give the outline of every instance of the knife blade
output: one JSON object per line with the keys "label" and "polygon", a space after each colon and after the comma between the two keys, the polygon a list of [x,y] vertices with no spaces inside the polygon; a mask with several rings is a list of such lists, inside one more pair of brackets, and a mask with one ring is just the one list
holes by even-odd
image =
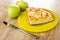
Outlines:
{"label": "knife blade", "polygon": [[39,37],[28,32],[22,29],[17,27],[17,26],[11,24],[5,21],[2,22],[9,27],[17,30],[27,35],[31,35],[30,36],[35,39],[39,39]]}

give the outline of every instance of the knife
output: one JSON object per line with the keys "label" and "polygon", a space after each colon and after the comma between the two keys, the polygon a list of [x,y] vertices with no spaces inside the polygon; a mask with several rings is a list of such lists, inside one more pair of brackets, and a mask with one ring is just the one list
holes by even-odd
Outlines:
{"label": "knife", "polygon": [[31,35],[30,36],[35,39],[39,39],[39,37],[28,32],[22,29],[17,27],[17,26],[11,24],[5,21],[2,22],[9,27],[17,30],[27,35]]}

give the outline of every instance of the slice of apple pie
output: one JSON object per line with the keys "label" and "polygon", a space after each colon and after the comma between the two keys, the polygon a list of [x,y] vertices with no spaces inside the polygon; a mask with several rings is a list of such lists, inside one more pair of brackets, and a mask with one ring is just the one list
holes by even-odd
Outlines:
{"label": "slice of apple pie", "polygon": [[45,23],[52,21],[53,21],[53,15],[48,11],[44,9],[40,8],[27,8],[26,12],[27,10],[27,12],[29,23],[32,25]]}

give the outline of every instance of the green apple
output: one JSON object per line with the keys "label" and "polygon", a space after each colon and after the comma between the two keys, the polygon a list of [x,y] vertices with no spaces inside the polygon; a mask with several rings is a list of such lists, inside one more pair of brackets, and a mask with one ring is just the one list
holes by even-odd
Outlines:
{"label": "green apple", "polygon": [[17,18],[18,17],[20,13],[20,9],[18,7],[14,6],[7,6],[7,12],[9,17],[12,18]]}
{"label": "green apple", "polygon": [[18,5],[21,11],[25,11],[28,6],[28,3],[24,1],[17,1],[16,3],[17,7]]}

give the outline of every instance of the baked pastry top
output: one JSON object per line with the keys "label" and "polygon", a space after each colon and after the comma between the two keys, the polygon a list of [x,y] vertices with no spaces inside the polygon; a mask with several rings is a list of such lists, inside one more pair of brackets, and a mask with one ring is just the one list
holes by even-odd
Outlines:
{"label": "baked pastry top", "polygon": [[28,17],[28,18],[30,25],[40,24],[49,22],[54,20],[53,15],[48,11],[44,9],[40,8],[28,8],[26,9]]}

